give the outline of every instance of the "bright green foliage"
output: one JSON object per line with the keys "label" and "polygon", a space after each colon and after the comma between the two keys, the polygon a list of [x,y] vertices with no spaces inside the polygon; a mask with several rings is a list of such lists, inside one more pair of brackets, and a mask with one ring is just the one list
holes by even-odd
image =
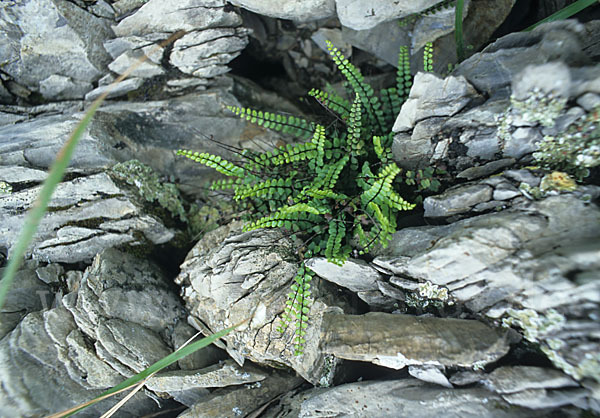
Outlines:
{"label": "bright green foliage", "polygon": [[[241,151],[242,163],[235,164],[213,155],[188,151],[177,151],[182,155],[209,166],[234,179],[215,181],[213,190],[234,190],[234,199],[244,206],[246,223],[244,230],[249,231],[261,228],[285,228],[293,238],[302,240],[298,250],[299,259],[322,255],[335,264],[343,264],[354,250],[356,254],[364,254],[376,247],[386,247],[396,228],[398,214],[416,207],[401,196],[400,189],[406,190],[410,181],[420,187],[415,176],[411,179],[393,162],[391,147],[393,137],[391,127],[402,103],[408,95],[412,80],[406,47],[400,50],[397,84],[376,94],[357,68],[346,59],[332,44],[327,42],[330,55],[344,77],[353,97],[350,101],[330,92],[314,89],[309,92],[336,120],[327,127],[310,123],[301,118],[286,116],[244,108],[229,107],[232,112],[253,123],[306,138],[306,142],[291,144],[267,152]],[[309,284],[313,274],[302,264],[291,288],[279,329],[282,333],[290,324],[295,323],[294,347],[297,354],[302,354],[311,298]],[[431,46],[426,51],[426,66],[431,68]]]}
{"label": "bright green foliage", "polygon": [[427,72],[433,72],[433,45],[431,42],[427,42],[424,48],[424,71]]}
{"label": "bright green foliage", "polygon": [[281,316],[280,324],[277,329],[279,333],[283,334],[292,323],[296,323],[294,334],[294,349],[295,355],[299,355],[303,354],[303,348],[305,344],[306,329],[308,328],[308,317],[313,299],[311,295],[310,284],[313,277],[314,273],[302,263],[294,279],[291,290],[288,294],[284,311]]}

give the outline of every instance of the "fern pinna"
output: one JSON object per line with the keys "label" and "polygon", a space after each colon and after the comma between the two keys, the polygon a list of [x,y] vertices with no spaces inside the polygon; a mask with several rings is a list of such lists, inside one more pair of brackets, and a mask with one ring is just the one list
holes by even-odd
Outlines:
{"label": "fern pinna", "polygon": [[[306,142],[291,144],[265,152],[242,151],[242,163],[234,163],[212,154],[181,150],[176,153],[215,169],[230,179],[215,181],[211,187],[215,190],[233,190],[233,198],[248,208],[244,230],[248,231],[263,228],[285,228],[293,238],[302,240],[298,254],[301,260],[318,255],[325,256],[330,262],[341,265],[354,250],[356,255],[367,253],[378,245],[385,248],[396,229],[398,213],[413,209],[415,205],[404,200],[398,192],[400,184],[415,184],[415,176],[401,170],[392,159],[391,146],[392,138],[391,127],[403,101],[407,96],[412,80],[409,69],[408,50],[404,47],[400,51],[396,86],[383,90],[377,95],[356,67],[343,56],[338,49],[328,42],[329,54],[347,81],[347,86],[354,96],[350,102],[334,93],[313,89],[308,93],[345,124],[342,129],[327,128],[298,117],[288,116],[244,108],[229,107],[230,111],[252,123],[303,138]],[[293,345],[296,354],[301,354],[311,301],[310,284],[313,274],[303,262],[294,280],[278,330],[283,333],[291,324],[295,326]],[[426,49],[426,70],[430,70],[430,44]],[[439,186],[436,180],[429,180],[428,186],[433,189]]]}

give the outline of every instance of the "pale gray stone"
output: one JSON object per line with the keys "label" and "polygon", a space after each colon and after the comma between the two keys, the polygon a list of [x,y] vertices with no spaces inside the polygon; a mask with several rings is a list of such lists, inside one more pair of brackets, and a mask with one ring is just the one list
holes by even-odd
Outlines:
{"label": "pale gray stone", "polygon": [[571,91],[571,75],[568,66],[564,63],[557,61],[538,65],[530,65],[526,67],[513,78],[512,83],[512,94],[515,99],[520,101],[524,101],[530,96],[532,91],[539,91],[544,94],[551,95],[558,98],[568,98]]}
{"label": "pale gray stone", "polygon": [[600,106],[600,95],[595,93],[588,92],[580,96],[577,100],[577,104],[589,112],[593,111],[596,107]]}
{"label": "pale gray stone", "polygon": [[436,116],[451,116],[457,113],[479,95],[464,77],[460,76],[458,77],[452,76],[442,79],[431,73],[424,73],[420,72],[415,76],[413,85],[408,98],[403,105],[399,114],[392,128],[393,132],[400,132],[412,129],[416,123],[424,119]]}
{"label": "pale gray stone", "polygon": [[42,93],[47,100],[58,100],[81,97],[92,88],[91,83],[97,80],[104,72],[110,58],[102,46],[103,42],[112,36],[107,20],[93,16],[70,2],[56,2],[48,0],[3,3],[0,7],[0,36],[3,46],[0,50],[0,60],[3,64],[3,72],[10,76],[13,80],[31,91]]}
{"label": "pale gray stone", "polygon": [[580,400],[588,395],[587,391],[583,389],[561,390],[529,389],[520,392],[502,395],[502,398],[510,404],[524,407],[532,409],[542,409],[563,407],[567,405],[575,404]]}
{"label": "pale gray stone", "polygon": [[291,283],[297,272],[298,265],[290,261],[286,255],[294,249],[294,244],[283,236],[280,230],[263,230],[241,233],[241,223],[236,222],[205,235],[190,252],[181,267],[181,272],[175,282],[183,287],[182,294],[190,314],[199,319],[196,323],[204,333],[212,333],[250,318],[250,322],[223,338],[227,343],[227,351],[241,366],[246,359],[262,364],[276,362],[293,368],[304,378],[314,383],[319,382],[325,372],[325,356],[318,347],[322,316],[328,305],[317,298],[310,308],[309,319],[303,356],[296,356],[290,343],[294,330],[294,325],[287,327],[283,336],[277,329]]}
{"label": "pale gray stone", "polygon": [[[395,67],[398,65],[398,54],[401,46],[408,46],[411,41],[410,34],[407,28],[400,27],[396,20],[383,22],[368,30],[355,30],[343,25],[342,30],[343,41],[370,53],[380,59]],[[344,43],[336,43],[333,39],[329,39],[332,43],[343,51],[341,47]],[[350,56],[343,54],[347,58]]]}
{"label": "pale gray stone", "polygon": [[493,199],[498,200],[507,200],[521,195],[518,189],[509,183],[501,183],[494,188]]}
{"label": "pale gray stone", "polygon": [[246,416],[254,411],[261,409],[264,405],[284,394],[294,389],[303,383],[302,379],[298,377],[282,371],[273,370],[265,379],[254,383],[241,386],[222,388],[214,390],[211,394],[205,397],[196,403],[190,408],[178,416],[180,417],[193,418],[201,416],[214,417],[227,417]]}
{"label": "pale gray stone", "polygon": [[120,21],[118,25],[112,28],[117,36],[141,36],[156,33],[173,33],[181,30],[188,31],[220,27],[233,27],[241,25],[241,19],[234,11],[224,11],[225,0],[189,0],[177,1],[151,0],[147,2],[132,15]]}
{"label": "pale gray stone", "polygon": [[[122,74],[126,72],[132,65],[137,64],[141,57],[145,56],[144,52],[140,50],[134,51],[127,51],[118,56],[114,61],[109,64],[108,68],[115,73]],[[146,60],[140,64],[130,73],[132,77],[145,78],[149,78],[166,73],[163,67],[149,60]],[[88,100],[94,95],[90,91],[90,96],[85,98]],[[120,91],[124,90],[121,84]],[[114,95],[111,97],[119,97]]]}
{"label": "pale gray stone", "polygon": [[529,366],[504,366],[495,370],[484,378],[485,383],[491,390],[502,394],[519,392],[528,389],[543,389],[569,387],[579,386],[574,380],[559,370]]}
{"label": "pale gray stone", "polygon": [[471,367],[475,364],[485,364],[498,360],[509,351],[509,339],[505,331],[493,329],[476,320],[463,320],[446,318],[418,317],[408,315],[371,312],[364,315],[350,315],[331,313],[326,314],[321,327],[321,346],[323,351],[343,359],[372,362],[381,366],[398,369],[411,365],[427,365]]}
{"label": "pale gray stone", "polygon": [[306,261],[306,265],[321,277],[331,282],[355,292],[378,290],[378,283],[382,278],[379,273],[365,262],[361,260],[348,260],[341,266],[328,262],[326,258],[318,257]]}
{"label": "pale gray stone", "polygon": [[251,11],[255,13],[280,19],[292,20],[298,22],[305,22],[329,18],[335,15],[336,8],[335,5],[335,0],[296,0],[281,2],[274,0],[231,0],[230,2],[235,5]]}
{"label": "pale gray stone", "polygon": [[[563,61],[570,64],[580,65],[589,60],[582,51],[582,36],[584,29],[582,25],[574,21],[566,22],[562,21],[541,25],[530,33],[521,32],[507,35],[488,46],[482,52],[475,54],[461,63],[453,73],[462,75],[479,90],[491,95],[507,97],[510,93],[510,87],[513,77],[529,65],[540,65],[550,61]],[[528,59],[523,59],[524,55]]]}
{"label": "pale gray stone", "polygon": [[367,416],[392,418],[400,416],[416,416],[426,418],[444,417],[459,418],[485,418],[532,417],[544,415],[525,408],[512,408],[498,396],[480,388],[474,388],[455,390],[429,384],[413,379],[402,379],[389,381],[373,381],[349,383],[332,388],[312,392],[302,403],[298,417],[306,418],[318,416],[343,416],[352,417]]}
{"label": "pale gray stone", "polygon": [[516,160],[512,158],[507,158],[498,160],[495,161],[491,161],[481,166],[477,166],[468,168],[460,172],[457,176],[457,178],[463,178],[467,180],[471,180],[482,177],[488,176],[514,164]]}
{"label": "pale gray stone", "polygon": [[480,203],[488,201],[492,198],[493,189],[487,185],[479,184],[473,184],[469,185],[463,185],[447,191],[439,195],[425,198],[423,204],[426,217],[447,217],[468,212],[470,208]]}
{"label": "pale gray stone", "polygon": [[357,30],[363,30],[370,29],[382,22],[394,20],[407,15],[418,12],[432,6],[437,3],[437,0],[427,0],[409,1],[405,0],[399,1],[383,0],[373,3],[366,3],[354,0],[336,0],[336,8],[338,17],[342,25]]}
{"label": "pale gray stone", "polygon": [[519,127],[512,134],[505,142],[503,149],[503,155],[506,157],[512,157],[518,159],[532,153],[538,149],[537,145],[542,139],[542,137],[538,130],[533,128]]}
{"label": "pale gray stone", "polygon": [[408,373],[412,376],[422,381],[442,386],[448,388],[453,388],[453,387],[440,368],[435,366],[408,366]]}
{"label": "pale gray stone", "polygon": [[182,370],[163,372],[156,375],[147,381],[146,387],[156,392],[172,392],[202,388],[214,388],[239,385],[249,384],[262,381],[267,378],[268,373],[249,363],[242,368],[232,360],[225,361],[200,370]]}
{"label": "pale gray stone", "polygon": [[134,91],[141,87],[143,83],[143,79],[138,77],[133,77],[120,82],[115,85],[110,84],[108,85],[101,85],[95,89],[86,94],[85,100],[90,101],[95,100],[106,92],[108,92],[107,98],[112,98],[119,97],[125,95],[130,92]]}

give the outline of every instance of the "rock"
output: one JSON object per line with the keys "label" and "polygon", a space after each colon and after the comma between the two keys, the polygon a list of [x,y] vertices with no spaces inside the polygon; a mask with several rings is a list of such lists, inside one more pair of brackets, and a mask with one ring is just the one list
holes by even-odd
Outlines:
{"label": "rock", "polygon": [[324,258],[313,258],[306,261],[306,266],[308,267],[324,279],[355,292],[378,290],[378,286],[377,282],[381,280],[381,275],[365,262],[361,260],[348,260],[341,266],[329,262]]}
{"label": "rock", "polygon": [[[530,33],[513,33],[502,38],[485,48],[482,52],[475,54],[460,64],[455,71],[455,75],[462,75],[480,91],[485,92],[490,95],[507,95],[508,87],[511,83],[514,76],[529,65],[544,64],[551,61],[562,61],[576,66],[585,63],[587,59],[582,51],[582,39],[583,25],[572,21],[559,21],[539,26]],[[523,60],[522,56],[527,56],[528,60]],[[552,77],[552,73],[547,76]]]}
{"label": "rock", "polygon": [[597,379],[592,353],[597,351],[593,336],[598,332],[598,325],[590,322],[590,313],[597,311],[600,300],[600,291],[597,282],[577,281],[569,277],[570,272],[577,271],[578,277],[584,277],[588,272],[595,271],[600,260],[596,238],[600,233],[600,209],[594,204],[587,204],[568,193],[522,204],[504,211],[479,216],[438,227],[407,228],[397,233],[385,252],[374,262],[388,269],[391,273],[416,282],[426,281],[439,286],[447,286],[449,295],[472,311],[487,315],[492,321],[502,318],[507,326],[512,325],[528,339],[541,345],[544,352],[557,367],[578,380],[586,376]]}
{"label": "rock", "polygon": [[301,1],[295,0],[283,3],[275,1],[255,0],[231,0],[232,4],[246,9],[258,14],[272,17],[280,19],[292,20],[298,22],[305,22],[329,18],[335,15],[335,0],[319,0]]}
{"label": "rock", "polygon": [[311,392],[301,404],[301,410],[297,417],[330,416],[373,416],[382,417],[417,416],[426,418],[444,416],[455,418],[470,417],[522,417],[545,416],[541,413],[518,407],[508,408],[508,404],[499,397],[481,388],[455,389],[442,388],[413,379],[403,379],[388,381],[370,381],[344,384],[337,387]]}
{"label": "rock", "polygon": [[[125,244],[136,245],[151,243],[162,244],[174,237],[174,233],[165,227],[160,221],[143,213],[142,207],[130,193],[119,188],[107,174],[98,174],[75,179],[71,182],[63,183],[58,186],[49,205],[51,211],[41,222],[28,254],[37,258],[48,261],[75,263],[81,261],[89,261],[104,248]],[[0,228],[0,246],[8,249],[10,255],[17,241],[24,218],[23,211],[32,205],[41,187],[34,187],[7,195],[0,195],[0,208],[4,222]]]}
{"label": "rock", "polygon": [[370,29],[382,22],[392,20],[418,12],[436,4],[436,0],[406,1],[400,1],[384,0],[371,4],[362,3],[351,0],[336,0],[336,8],[338,16],[342,25],[355,30],[361,30]]}
{"label": "rock", "polygon": [[[399,26],[396,20],[393,21],[383,22],[368,30],[355,30],[346,26],[342,26],[342,36],[344,41],[367,52],[395,67],[398,65],[398,54],[401,46],[408,46],[410,43],[410,35],[407,29]],[[337,48],[338,44],[331,40]]]}
{"label": "rock", "polygon": [[581,401],[588,394],[584,389],[561,390],[556,390],[548,391],[544,389],[530,389],[521,392],[502,395],[503,399],[512,405],[516,405],[532,409],[541,409],[563,407],[567,405],[576,404]]}
{"label": "rock", "polygon": [[495,187],[493,194],[493,199],[498,200],[508,200],[521,195],[520,191],[509,183],[501,183]]}
{"label": "rock", "polygon": [[[37,311],[49,308],[52,304],[54,297],[49,286],[38,279],[36,272],[37,263],[34,261],[29,261],[17,272],[13,283],[8,292],[0,313],[0,339],[10,332],[28,313]],[[0,272],[4,273],[3,267]]]}
{"label": "rock", "polygon": [[457,178],[463,178],[467,180],[471,180],[482,177],[488,176],[514,164],[517,160],[510,158],[507,158],[489,162],[481,166],[471,167],[464,170],[460,172],[457,176]]}
{"label": "rock", "polygon": [[504,366],[495,370],[485,377],[484,381],[489,388],[497,393],[513,393],[531,389],[541,389],[570,387],[577,386],[576,382],[562,372],[557,370],[530,366]]}
{"label": "rock", "polygon": [[410,375],[422,381],[439,385],[448,388],[453,388],[452,384],[448,380],[439,367],[433,366],[409,366],[408,371]]}
{"label": "rock", "polygon": [[399,114],[392,128],[393,132],[402,132],[413,128],[418,121],[434,116],[451,116],[457,113],[462,109],[470,102],[477,97],[477,93],[464,77],[456,77],[452,76],[442,79],[431,73],[419,73],[415,76],[413,85],[410,92],[409,97],[403,105]]}
{"label": "rock", "polygon": [[224,73],[230,70],[225,65],[238,56],[248,43],[247,38],[248,31],[242,28],[231,29],[226,28],[224,29],[209,29],[188,33],[174,43],[173,48],[169,57],[170,63],[183,72],[198,77],[210,78]]}
{"label": "rock", "polygon": [[292,280],[299,267],[288,255],[293,253],[293,243],[276,230],[263,230],[241,233],[241,223],[234,223],[226,227],[222,227],[208,234],[193,247],[181,267],[181,272],[175,282],[183,287],[182,294],[191,315],[199,320],[198,324],[205,324],[205,332],[214,332],[250,318],[249,324],[232,332],[222,340],[226,342],[227,352],[241,365],[248,359],[260,364],[276,364],[291,367],[307,380],[314,383],[319,382],[325,373],[325,355],[318,349],[321,318],[328,305],[317,299],[312,305],[308,315],[310,319],[305,338],[307,342],[302,356],[295,356],[290,343],[294,326],[289,326],[283,335],[276,330]]}
{"label": "rock", "polygon": [[273,370],[264,380],[251,384],[247,384],[240,387],[218,389],[214,391],[209,395],[195,404],[190,408],[178,416],[191,418],[200,416],[225,417],[246,416],[262,407],[285,393],[294,389],[302,383],[302,379],[281,371]]}
{"label": "rock", "polygon": [[369,361],[382,366],[399,369],[409,365],[430,365],[471,367],[476,364],[482,365],[495,361],[505,355],[509,349],[507,333],[487,327],[483,323],[473,320],[463,320],[446,318],[416,317],[408,315],[371,312],[364,315],[348,315],[331,313],[325,314],[321,330],[322,350],[339,358],[361,361]]}
{"label": "rock", "polygon": [[[0,50],[0,60],[3,64],[3,72],[28,91],[40,93],[48,100],[81,99],[92,87],[92,83],[102,76],[110,59],[101,43],[113,36],[107,20],[88,13],[71,2],[41,1],[24,1],[13,3],[4,3],[0,8],[1,21],[0,32],[3,46]],[[69,58],[65,59],[65,53]]]}
{"label": "rock", "polygon": [[543,138],[537,130],[530,128],[517,128],[504,144],[503,153],[505,157],[512,157],[518,159],[528,154],[532,153],[538,149],[538,144]]}
{"label": "rock", "polygon": [[234,27],[239,25],[241,21],[238,15],[232,11],[224,11],[225,1],[221,0],[188,0],[176,2],[168,1],[150,0],[141,7],[135,13],[119,22],[117,26],[113,27],[115,34],[119,37],[135,35],[140,36],[156,33],[174,33],[181,30],[188,31],[221,27]]}
{"label": "rock", "polygon": [[439,217],[447,217],[468,212],[474,206],[482,202],[486,202],[492,198],[493,189],[487,185],[479,184],[471,184],[457,187],[449,190],[439,195],[425,198],[423,204],[426,217],[434,218]]}

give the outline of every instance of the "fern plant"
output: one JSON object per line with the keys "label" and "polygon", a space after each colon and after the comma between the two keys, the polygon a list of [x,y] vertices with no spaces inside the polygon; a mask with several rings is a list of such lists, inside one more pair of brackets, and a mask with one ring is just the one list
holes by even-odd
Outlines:
{"label": "fern plant", "polygon": [[[347,86],[353,97],[349,101],[333,92],[313,89],[308,94],[337,117],[343,126],[326,127],[301,118],[236,107],[228,107],[231,112],[254,124],[294,135],[307,141],[276,148],[268,152],[241,151],[242,163],[233,163],[215,155],[180,149],[177,154],[213,168],[229,178],[212,183],[212,190],[233,191],[233,197],[245,210],[245,232],[261,228],[284,228],[293,238],[303,241],[297,252],[300,260],[319,255],[338,265],[343,264],[353,252],[358,255],[367,253],[377,246],[386,247],[397,226],[397,218],[400,213],[412,209],[416,206],[402,197],[400,190],[416,184],[423,189],[437,190],[440,184],[433,177],[433,170],[403,173],[393,160],[391,150],[392,135],[391,128],[401,105],[408,95],[412,81],[409,68],[407,47],[400,50],[396,85],[376,93],[357,68],[344,57],[329,41],[328,50],[337,67],[346,79]],[[278,329],[283,334],[291,325],[295,326],[293,343],[295,354],[302,354],[312,298],[310,288],[313,272],[302,262],[292,285]],[[430,72],[432,45],[425,47],[425,69]]]}

